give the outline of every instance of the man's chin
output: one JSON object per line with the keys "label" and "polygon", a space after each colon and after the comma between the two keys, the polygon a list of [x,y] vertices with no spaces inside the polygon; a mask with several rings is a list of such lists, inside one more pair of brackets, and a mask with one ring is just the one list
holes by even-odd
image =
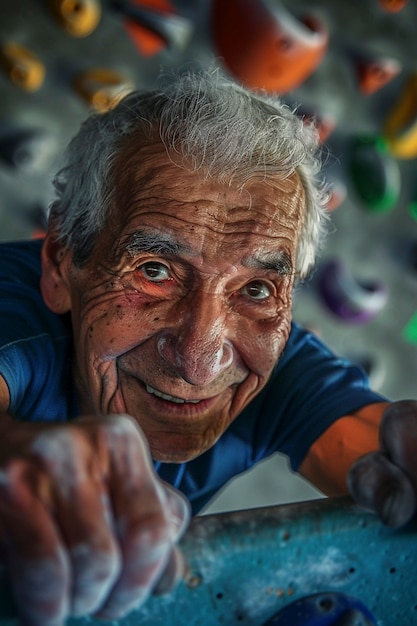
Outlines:
{"label": "man's chin", "polygon": [[158,449],[156,451],[151,445],[151,455],[153,460],[157,462],[177,464],[185,463],[193,460],[205,452],[207,450],[191,451],[177,451],[173,452],[171,449],[169,452]]}
{"label": "man's chin", "polygon": [[157,462],[179,464],[191,461],[200,456],[214,445],[218,437],[211,438],[202,437],[202,439],[194,437],[194,441],[184,441],[184,437],[178,438],[174,436],[169,440],[162,442],[160,439],[152,442],[152,438],[148,438],[148,442],[153,460]]}

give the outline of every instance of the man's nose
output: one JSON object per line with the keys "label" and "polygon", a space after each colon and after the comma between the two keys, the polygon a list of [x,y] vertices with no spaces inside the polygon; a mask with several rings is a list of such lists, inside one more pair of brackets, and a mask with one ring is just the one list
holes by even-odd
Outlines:
{"label": "man's nose", "polygon": [[213,381],[233,363],[234,351],[232,343],[227,337],[227,315],[221,314],[220,307],[214,302],[199,302],[194,301],[188,306],[186,311],[177,317],[177,323],[162,332],[157,339],[157,345],[160,356],[175,369],[176,373],[189,383],[195,385],[205,385]]}

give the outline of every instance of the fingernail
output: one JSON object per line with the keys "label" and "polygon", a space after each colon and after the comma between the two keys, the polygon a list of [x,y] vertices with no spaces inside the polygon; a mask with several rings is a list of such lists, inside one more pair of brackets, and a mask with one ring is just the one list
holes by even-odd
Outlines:
{"label": "fingernail", "polygon": [[383,502],[379,512],[379,514],[384,524],[393,528],[398,528],[407,524],[413,518],[415,511],[415,499],[410,496],[409,498],[405,497],[399,497],[395,494],[390,496]]}

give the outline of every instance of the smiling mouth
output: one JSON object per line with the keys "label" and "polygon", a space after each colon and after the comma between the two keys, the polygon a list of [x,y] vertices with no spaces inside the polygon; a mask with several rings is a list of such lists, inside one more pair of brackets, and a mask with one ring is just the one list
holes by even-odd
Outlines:
{"label": "smiling mouth", "polygon": [[147,392],[156,396],[162,399],[179,404],[197,404],[202,400],[187,400],[164,393],[154,388],[147,384],[145,386]]}

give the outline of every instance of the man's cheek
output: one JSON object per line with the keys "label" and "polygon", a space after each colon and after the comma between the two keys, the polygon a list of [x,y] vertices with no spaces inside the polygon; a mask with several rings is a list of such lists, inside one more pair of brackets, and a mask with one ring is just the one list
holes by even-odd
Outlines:
{"label": "man's cheek", "polygon": [[136,346],[140,339],[138,330],[139,326],[129,322],[129,320],[122,320],[117,316],[113,318],[107,315],[98,320],[91,321],[84,320],[79,333],[79,347],[81,351],[89,351],[96,355],[101,355],[108,358],[115,358],[126,352]]}
{"label": "man's cheek", "polygon": [[263,376],[268,377],[272,370],[275,366],[287,342],[290,330],[290,320],[279,326],[279,328],[262,333],[253,333],[253,340],[248,348],[247,353],[252,359],[252,364],[251,369],[259,374]]}

